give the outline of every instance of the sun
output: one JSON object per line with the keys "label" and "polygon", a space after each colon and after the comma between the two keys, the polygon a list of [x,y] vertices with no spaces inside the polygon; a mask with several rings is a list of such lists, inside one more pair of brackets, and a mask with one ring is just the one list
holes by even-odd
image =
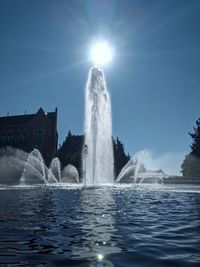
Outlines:
{"label": "sun", "polygon": [[110,45],[105,41],[99,41],[101,42],[96,42],[91,45],[90,52],[89,60],[93,62],[94,66],[95,65],[101,66],[106,65],[112,61],[113,55],[113,51]]}

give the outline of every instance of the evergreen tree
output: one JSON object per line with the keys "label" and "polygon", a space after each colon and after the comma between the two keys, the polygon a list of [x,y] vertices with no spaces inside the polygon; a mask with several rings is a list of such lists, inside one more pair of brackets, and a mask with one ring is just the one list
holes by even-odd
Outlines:
{"label": "evergreen tree", "polygon": [[125,154],[124,144],[120,141],[118,137],[117,136],[116,142],[113,138],[113,143],[114,159],[114,165],[115,177],[117,177],[121,170],[126,164],[130,159],[130,156]]}
{"label": "evergreen tree", "polygon": [[71,164],[75,166],[80,174],[81,174],[81,161],[82,149],[84,140],[84,136],[82,135],[74,135],[69,131],[67,136],[65,140],[58,150],[58,151],[57,155],[61,162],[62,167],[64,167],[69,164]]}
{"label": "evergreen tree", "polygon": [[200,177],[200,158],[194,156],[190,153],[188,156],[187,154],[184,160],[182,165],[181,166],[182,170],[181,171],[184,177],[186,178],[195,179],[199,179]]}
{"label": "evergreen tree", "polygon": [[188,134],[192,137],[193,141],[190,147],[191,147],[191,151],[185,158],[182,165],[181,166],[181,171],[184,177],[186,178],[199,179],[200,177],[200,120],[199,118],[196,122],[196,129],[194,126],[194,133],[190,133]]}
{"label": "evergreen tree", "polygon": [[189,133],[189,134],[192,138],[193,139],[193,143],[191,145],[191,147],[190,145],[192,151],[191,152],[192,155],[197,157],[200,158],[200,120],[199,118],[196,122],[197,127],[195,128],[194,126],[193,130],[194,128],[194,133]]}

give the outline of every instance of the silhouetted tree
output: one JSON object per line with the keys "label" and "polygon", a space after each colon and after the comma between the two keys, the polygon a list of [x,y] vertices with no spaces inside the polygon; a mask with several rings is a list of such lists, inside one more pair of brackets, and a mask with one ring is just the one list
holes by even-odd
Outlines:
{"label": "silhouetted tree", "polygon": [[113,144],[114,160],[114,165],[115,177],[117,177],[121,170],[130,159],[129,153],[128,155],[126,155],[124,147],[124,144],[120,141],[118,137],[117,138],[115,141],[113,138]]}
{"label": "silhouetted tree", "polygon": [[181,171],[184,177],[189,178],[200,178],[200,120],[199,118],[196,122],[196,129],[194,126],[194,133],[190,133],[188,134],[192,137],[193,141],[190,147],[191,147],[191,152],[187,155],[186,156],[181,166]]}
{"label": "silhouetted tree", "polygon": [[181,171],[184,177],[186,178],[199,179],[200,177],[200,158],[196,157],[191,154],[188,155],[187,154],[184,160],[182,165],[181,166],[182,170]]}
{"label": "silhouetted tree", "polygon": [[190,145],[192,151],[191,152],[192,155],[197,157],[200,158],[200,120],[199,118],[196,122],[197,127],[195,128],[194,126],[193,130],[194,128],[194,133],[189,133],[189,134],[192,138],[193,139],[193,143],[191,145],[191,147]]}
{"label": "silhouetted tree", "polygon": [[81,174],[81,161],[82,149],[84,140],[84,136],[82,135],[74,135],[69,131],[67,136],[65,140],[58,150],[58,151],[57,155],[61,162],[62,167],[67,166],[65,165],[71,164],[75,166],[80,174]]}

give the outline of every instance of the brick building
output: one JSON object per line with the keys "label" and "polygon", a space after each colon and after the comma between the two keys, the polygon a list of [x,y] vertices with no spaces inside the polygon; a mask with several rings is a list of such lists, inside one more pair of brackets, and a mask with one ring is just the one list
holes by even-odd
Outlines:
{"label": "brick building", "polygon": [[57,129],[57,107],[54,112],[45,113],[41,107],[36,114],[32,114],[13,116],[0,117],[0,147],[10,146],[22,149],[25,151],[29,152],[36,148],[41,152],[43,156],[46,163],[49,164],[51,160],[55,155],[57,151],[58,138]]}

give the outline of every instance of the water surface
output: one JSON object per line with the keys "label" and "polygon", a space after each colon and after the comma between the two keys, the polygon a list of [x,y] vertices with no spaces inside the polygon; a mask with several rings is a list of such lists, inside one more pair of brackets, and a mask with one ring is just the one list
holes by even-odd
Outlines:
{"label": "water surface", "polygon": [[0,193],[0,266],[100,266],[145,266],[200,266],[200,188],[189,186],[165,186],[155,187],[146,185],[142,187],[93,188],[89,189],[57,187],[13,188],[1,188]]}

